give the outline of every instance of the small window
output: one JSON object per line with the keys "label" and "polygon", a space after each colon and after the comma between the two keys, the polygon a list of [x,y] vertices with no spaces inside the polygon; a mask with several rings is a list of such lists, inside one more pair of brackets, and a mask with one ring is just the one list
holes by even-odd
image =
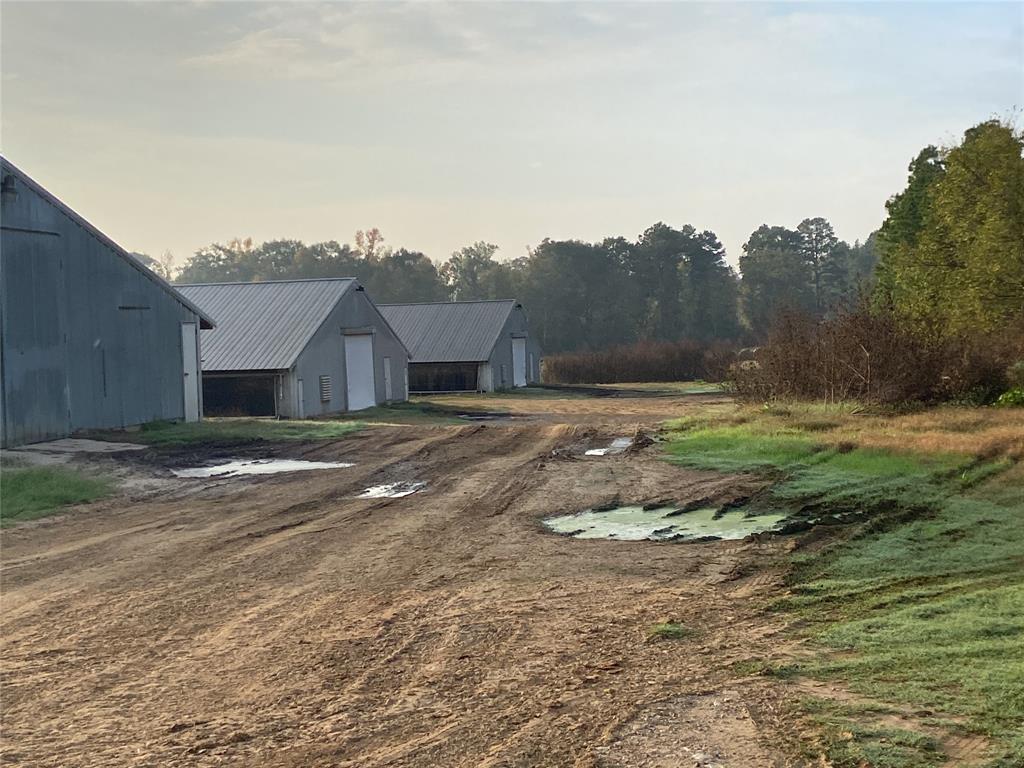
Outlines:
{"label": "small window", "polygon": [[330,376],[322,375],[319,378],[320,401],[325,403],[331,401],[332,397],[332,384]]}

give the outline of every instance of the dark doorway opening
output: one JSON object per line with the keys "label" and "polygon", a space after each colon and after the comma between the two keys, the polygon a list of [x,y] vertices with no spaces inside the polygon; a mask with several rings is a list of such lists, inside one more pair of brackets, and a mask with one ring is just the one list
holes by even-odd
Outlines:
{"label": "dark doorway opening", "polygon": [[214,377],[203,375],[203,411],[206,416],[276,416],[275,377],[271,375],[261,376],[230,376]]}
{"label": "dark doorway opening", "polygon": [[437,392],[476,391],[478,384],[477,379],[478,363],[446,363],[442,364],[422,363],[410,363],[409,368],[409,386],[410,392]]}

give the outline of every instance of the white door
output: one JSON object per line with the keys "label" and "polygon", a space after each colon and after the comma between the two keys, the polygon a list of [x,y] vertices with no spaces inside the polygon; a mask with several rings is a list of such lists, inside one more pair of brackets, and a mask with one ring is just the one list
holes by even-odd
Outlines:
{"label": "white door", "polygon": [[349,411],[356,411],[376,406],[374,378],[372,334],[344,335],[344,344],[347,384],[347,402]]}
{"label": "white door", "polygon": [[513,384],[514,387],[523,387],[527,385],[526,363],[527,359],[526,352],[526,338],[512,338]]}
{"label": "white door", "polygon": [[195,323],[181,323],[183,370],[184,418],[186,422],[198,422],[200,417],[199,400],[199,388],[201,384],[198,362],[197,327]]}
{"label": "white door", "polygon": [[480,363],[478,369],[478,374],[477,389],[481,392],[489,392],[493,390],[493,369],[489,363]]}
{"label": "white door", "polygon": [[385,391],[385,400],[390,403],[393,399],[393,386],[392,382],[391,357],[383,357],[383,367]]}

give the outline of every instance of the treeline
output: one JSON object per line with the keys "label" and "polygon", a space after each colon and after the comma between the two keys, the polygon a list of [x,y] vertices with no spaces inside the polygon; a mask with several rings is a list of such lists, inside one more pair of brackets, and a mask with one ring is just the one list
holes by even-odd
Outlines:
{"label": "treeline", "polygon": [[[613,237],[597,242],[546,239],[519,259],[497,260],[497,247],[483,241],[464,247],[439,264],[417,250],[389,248],[377,229],[356,233],[353,243],[237,240],[201,248],[174,277],[180,282],[212,282],[356,276],[379,303],[394,302],[519,298],[528,310],[533,331],[547,354],[600,351],[637,343],[683,342],[702,345],[765,346],[776,318],[799,316],[818,324],[859,315],[866,302],[873,312],[890,311],[902,330],[931,339],[987,333],[1018,333],[1024,308],[1024,182],[1020,133],[1011,125],[991,120],[968,130],[962,142],[949,148],[925,147],[911,164],[907,188],[887,202],[887,216],[880,229],[863,242],[843,243],[825,218],[806,218],[794,228],[765,224],[754,231],[744,245],[737,272],[726,262],[724,248],[713,231],[655,223],[635,239]],[[167,260],[149,260],[153,267],[169,275]]]}
{"label": "treeline", "polygon": [[[633,241],[620,236],[597,242],[545,240],[521,259],[498,261],[496,246],[481,241],[461,249],[439,266],[421,252],[387,247],[379,230],[359,231],[352,245],[331,241],[309,244],[296,240],[275,240],[257,244],[247,238],[201,248],[175,276],[178,282],[216,282],[331,277],[357,277],[379,303],[397,302],[518,298],[526,305],[535,334],[546,352],[592,351],[637,341],[738,341],[758,338],[776,307],[796,308],[824,316],[840,302],[854,295],[870,278],[875,259],[874,240],[851,246],[839,240],[825,218],[805,219],[795,230],[764,225],[751,235],[740,261],[742,279],[725,261],[725,250],[715,234],[686,225],[677,229],[662,223],[654,224]],[[166,265],[149,258],[150,265],[166,274]]]}
{"label": "treeline", "polygon": [[824,317],[871,288],[878,255],[876,234],[872,233],[864,243],[856,242],[852,246],[838,239],[830,223],[822,218],[805,219],[794,231],[780,226],[764,225],[754,232],[743,247],[744,252],[739,261],[742,282],[743,316],[755,339],[761,339],[777,313],[794,311],[818,319]]}
{"label": "treeline", "polygon": [[249,239],[235,239],[226,244],[215,243],[198,250],[175,276],[175,281],[181,283],[236,282],[344,277],[355,277],[366,286],[375,301],[385,303],[447,300],[450,292],[433,262],[423,253],[402,248],[393,250],[385,246],[381,233],[375,229],[357,232],[353,245],[331,241],[309,244],[289,239],[273,240],[258,244]]}
{"label": "treeline", "polygon": [[755,365],[734,365],[731,378],[740,393],[756,398],[807,397],[840,400],[848,398],[889,403],[950,400],[983,403],[998,398],[1007,405],[1024,403],[1024,190],[1024,136],[1011,125],[991,120],[967,130],[962,142],[949,148],[925,147],[910,165],[907,188],[888,201],[886,218],[877,236],[878,266],[875,290],[821,322],[806,313],[790,312],[776,316]]}

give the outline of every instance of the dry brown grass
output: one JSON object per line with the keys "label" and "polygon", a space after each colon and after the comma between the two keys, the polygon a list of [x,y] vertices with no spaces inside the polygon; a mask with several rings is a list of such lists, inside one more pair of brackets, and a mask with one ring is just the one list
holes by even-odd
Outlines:
{"label": "dry brown grass", "polygon": [[775,428],[788,428],[814,433],[823,444],[834,445],[845,441],[861,447],[935,454],[954,453],[987,458],[1005,457],[1016,461],[1024,457],[1024,409],[956,406],[945,406],[902,415],[894,415],[865,411],[849,404],[830,405],[808,404],[782,404],[768,409],[740,405],[731,420],[735,422],[748,420],[761,422]]}
{"label": "dry brown grass", "polygon": [[646,396],[633,397],[541,396],[524,396],[519,392],[512,393],[468,394],[441,394],[422,397],[423,401],[454,411],[490,411],[524,417],[571,423],[608,424],[642,424],[652,428],[664,421],[667,415],[698,415],[718,418],[734,412],[737,407],[729,396],[723,393],[654,397]]}
{"label": "dry brown grass", "polygon": [[1016,409],[968,408],[942,408],[888,419],[875,417],[861,421],[853,420],[840,429],[861,446],[929,453],[960,453],[989,458],[1004,457],[1019,459],[1024,455],[1024,411]]}

